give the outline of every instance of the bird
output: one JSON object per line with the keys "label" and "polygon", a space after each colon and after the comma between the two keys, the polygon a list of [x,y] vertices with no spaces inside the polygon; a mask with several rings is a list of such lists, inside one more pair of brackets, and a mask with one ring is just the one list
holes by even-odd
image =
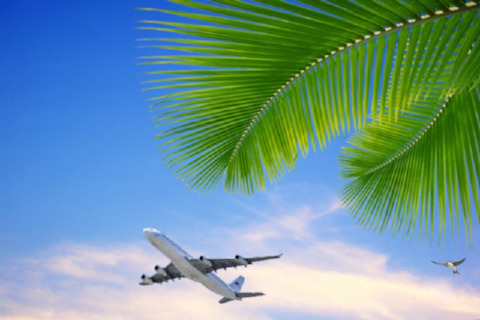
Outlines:
{"label": "bird", "polygon": [[450,261],[448,261],[445,263],[441,263],[433,261],[432,262],[436,264],[442,265],[448,267],[452,269],[454,274],[459,274],[459,273],[456,268],[456,266],[460,265],[462,263],[467,259],[465,258],[459,261],[454,262]]}

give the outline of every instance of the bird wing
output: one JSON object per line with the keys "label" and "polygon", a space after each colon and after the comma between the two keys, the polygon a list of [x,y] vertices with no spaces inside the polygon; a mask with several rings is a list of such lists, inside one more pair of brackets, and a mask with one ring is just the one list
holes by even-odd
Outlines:
{"label": "bird wing", "polygon": [[454,262],[452,263],[456,266],[462,263],[467,259],[465,258],[461,260],[456,262]]}
{"label": "bird wing", "polygon": [[446,263],[441,263],[433,261],[432,260],[433,263],[444,266],[448,266],[447,265]]}

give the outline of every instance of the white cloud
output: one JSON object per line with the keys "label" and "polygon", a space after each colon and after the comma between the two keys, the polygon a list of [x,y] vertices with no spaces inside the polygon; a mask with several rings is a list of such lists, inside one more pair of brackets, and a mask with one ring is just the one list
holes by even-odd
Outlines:
{"label": "white cloud", "polygon": [[140,273],[150,270],[158,260],[154,250],[142,245],[119,245],[105,248],[71,244],[36,256],[32,259],[1,267],[1,274],[12,276],[3,278],[0,294],[0,318],[9,320],[32,319],[192,319],[275,319],[282,313],[294,314],[300,317],[350,319],[473,319],[479,316],[480,292],[473,289],[457,288],[445,281],[424,276],[388,270],[387,256],[356,246],[337,241],[333,242],[318,242],[306,247],[297,247],[287,256],[250,267],[218,273],[228,282],[241,273],[247,278],[244,291],[265,291],[266,296],[222,305],[218,304],[219,297],[196,283],[186,280],[159,286],[142,287],[137,284]]}
{"label": "white cloud", "polygon": [[[314,198],[320,202],[297,205],[291,200],[286,200],[280,191],[268,196],[278,202],[272,205],[276,211],[275,215],[267,214],[268,210],[256,209],[257,218],[247,223],[240,222],[234,229],[211,229],[208,238],[203,237],[195,248],[185,248],[192,253],[199,251],[208,256],[207,241],[221,251],[247,255],[286,253],[281,259],[259,263],[252,267],[218,273],[228,283],[240,274],[246,277],[244,291],[264,291],[266,296],[218,305],[219,297],[198,284],[185,279],[164,285],[143,287],[137,284],[142,273],[153,274],[153,266],[157,264],[165,265],[169,262],[145,240],[136,244],[118,244],[106,247],[72,244],[56,247],[25,260],[0,265],[0,318],[9,320],[36,319],[91,319],[95,320],[160,319],[276,319],[280,318],[341,319],[480,319],[480,290],[456,284],[453,277],[438,279],[426,274],[392,270],[389,266],[389,256],[371,250],[364,246],[340,241],[328,241],[318,235],[317,226],[341,207],[333,197]],[[183,240],[174,238],[180,245]],[[336,226],[325,226],[326,230]]]}
{"label": "white cloud", "polygon": [[119,245],[115,247],[104,248],[81,245],[71,244],[39,255],[33,259],[13,263],[9,266],[2,266],[2,275],[13,275],[10,279],[3,279],[0,300],[0,318],[5,319],[156,319],[211,319],[213,315],[228,319],[244,319],[242,315],[232,317],[228,308],[221,308],[218,303],[219,297],[195,283],[183,280],[160,286],[143,287],[138,285],[141,272],[153,272],[153,266],[159,262],[155,250],[146,250],[140,245]]}
{"label": "white cloud", "polygon": [[[414,275],[403,272],[393,272],[388,269],[386,256],[347,244],[338,242],[329,243],[318,243],[317,246],[301,252],[295,257],[287,257],[280,262],[259,267],[251,272],[248,279],[258,287],[269,287],[270,294],[262,303],[265,308],[271,308],[319,315],[327,315],[332,318],[340,319],[472,319],[479,316],[480,292],[473,289],[457,288],[446,281],[421,275]],[[271,279],[282,279],[273,283]],[[315,255],[310,254],[315,251]]]}
{"label": "white cloud", "polygon": [[263,222],[250,225],[243,230],[238,230],[234,231],[237,237],[252,242],[262,242],[268,239],[277,238],[284,238],[298,240],[306,240],[314,238],[311,227],[314,222],[325,216],[336,212],[341,208],[341,204],[337,199],[333,199],[326,205],[318,206],[314,207],[310,205],[303,205],[298,207],[286,206],[278,209],[279,213],[276,215],[267,216],[263,218]]}

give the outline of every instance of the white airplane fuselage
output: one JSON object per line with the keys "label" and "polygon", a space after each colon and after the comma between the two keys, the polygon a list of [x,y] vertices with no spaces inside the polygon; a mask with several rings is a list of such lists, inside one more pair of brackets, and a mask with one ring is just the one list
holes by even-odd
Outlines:
{"label": "white airplane fuselage", "polygon": [[188,259],[193,257],[175,243],[156,229],[150,228],[143,229],[143,231],[149,242],[171,260],[171,261],[183,275],[192,280],[200,283],[213,292],[221,296],[232,299],[238,299],[235,292],[223,281],[219,277],[212,273],[205,274],[200,271],[191,264]]}

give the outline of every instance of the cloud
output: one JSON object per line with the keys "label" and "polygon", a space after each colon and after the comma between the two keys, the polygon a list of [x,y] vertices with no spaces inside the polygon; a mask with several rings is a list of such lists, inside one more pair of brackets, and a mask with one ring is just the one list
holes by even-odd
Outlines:
{"label": "cloud", "polygon": [[[260,287],[268,287],[270,294],[261,302],[264,307],[289,312],[294,310],[298,313],[326,316],[337,319],[472,319],[479,316],[480,292],[472,288],[458,288],[446,281],[422,275],[416,275],[404,272],[396,272],[389,270],[386,256],[349,244],[338,242],[325,242],[298,253],[298,256],[288,257],[278,263],[259,267],[250,274],[248,279]],[[273,283],[269,279],[282,279]]]}
{"label": "cloud", "polygon": [[[96,246],[72,243],[54,247],[44,252],[34,254],[31,258],[8,262],[0,265],[0,318],[9,320],[86,319],[100,320],[155,319],[280,319],[300,318],[305,319],[479,319],[480,291],[476,288],[458,285],[457,278],[437,278],[419,271],[409,272],[390,268],[390,256],[361,245],[335,240],[321,235],[318,226],[324,223],[340,209],[340,203],[333,197],[316,198],[317,203],[288,199],[277,190],[272,194],[267,194],[275,211],[275,215],[267,214],[269,210],[255,207],[255,219],[245,218],[238,220],[235,228],[227,229],[211,228],[206,239],[203,230],[191,231],[186,242],[199,239],[194,247],[185,248],[192,253],[214,254],[208,247],[233,255],[240,252],[243,256],[286,253],[281,259],[263,262],[251,267],[218,272],[219,276],[228,283],[241,274],[247,278],[242,291],[264,291],[266,296],[218,305],[219,297],[199,284],[186,279],[172,283],[144,287],[137,284],[142,273],[152,274],[155,264],[165,265],[170,262],[145,241],[134,243],[119,243],[107,246]],[[316,193],[312,188],[303,186],[303,190]],[[183,240],[169,235],[181,245]],[[326,225],[320,231],[337,226]]]}
{"label": "cloud", "polygon": [[137,284],[140,273],[150,270],[159,262],[158,255],[146,244],[118,244],[113,247],[88,246],[79,244],[57,247],[27,260],[14,262],[1,267],[0,318],[9,320],[32,319],[192,319],[277,319],[283,314],[315,319],[325,317],[339,319],[473,319],[479,316],[480,292],[470,288],[457,288],[448,282],[423,275],[416,275],[388,270],[388,256],[357,246],[337,241],[329,242],[317,242],[304,248],[296,246],[287,250],[291,253],[280,259],[257,264],[253,267],[237,269],[218,273],[222,278],[229,282],[242,273],[246,278],[245,291],[265,291],[266,296],[222,305],[218,304],[219,297],[198,284],[188,280],[177,281],[166,285],[142,287]]}
{"label": "cloud", "polygon": [[[287,205],[283,205],[277,208],[277,215],[266,215],[262,217],[262,223],[257,221],[246,228],[234,231],[236,236],[244,240],[256,243],[265,241],[269,239],[284,238],[302,241],[314,238],[311,228],[314,223],[321,218],[339,211],[342,207],[338,199],[334,198],[330,198],[326,203],[320,204]],[[270,199],[282,198],[279,194],[275,192],[275,196],[269,196]]]}
{"label": "cloud", "polygon": [[230,315],[232,309],[220,308],[218,304],[219,297],[197,284],[189,281],[178,281],[160,286],[143,287],[138,285],[140,273],[148,270],[152,273],[154,265],[159,262],[154,250],[146,249],[139,245],[119,244],[114,247],[103,247],[69,244],[38,255],[33,259],[11,262],[10,267],[2,266],[2,288],[0,299],[0,318],[5,319],[132,319],[211,319],[213,315],[228,319],[245,319],[241,316]]}

